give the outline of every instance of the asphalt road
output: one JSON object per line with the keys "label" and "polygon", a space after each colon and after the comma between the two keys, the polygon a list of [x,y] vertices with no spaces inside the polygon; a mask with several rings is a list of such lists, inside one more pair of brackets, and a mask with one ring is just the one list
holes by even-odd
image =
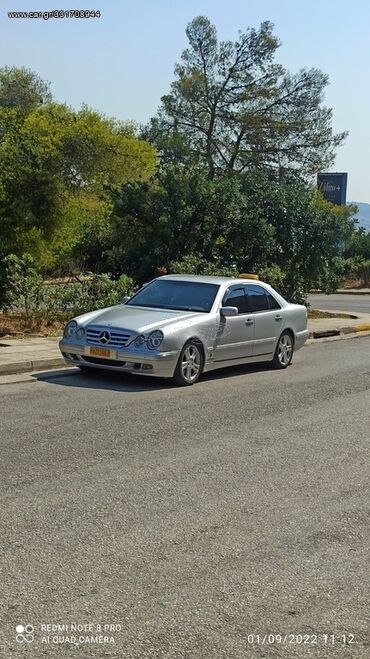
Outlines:
{"label": "asphalt road", "polygon": [[[180,389],[161,381],[105,376],[89,377],[73,370],[25,377],[25,382],[0,385],[0,489],[1,623],[0,656],[5,659],[32,657],[160,659],[331,658],[369,658],[369,645],[366,639],[368,582],[366,577],[367,463],[370,416],[370,337],[309,345],[296,354],[293,366],[280,373],[265,366],[234,369],[208,375],[194,387]],[[117,626],[102,634],[114,643],[87,644],[86,637],[97,637],[96,624]],[[17,643],[15,625],[33,625],[33,635],[19,635],[33,642]],[[71,631],[70,624],[93,625],[89,630]],[[84,640],[78,646],[65,641],[73,636]],[[69,625],[58,633],[46,625]]]}
{"label": "asphalt road", "polygon": [[356,312],[370,313],[370,295],[342,294],[335,294],[329,295],[315,294],[313,295],[309,295],[308,300],[314,309],[329,310]]}

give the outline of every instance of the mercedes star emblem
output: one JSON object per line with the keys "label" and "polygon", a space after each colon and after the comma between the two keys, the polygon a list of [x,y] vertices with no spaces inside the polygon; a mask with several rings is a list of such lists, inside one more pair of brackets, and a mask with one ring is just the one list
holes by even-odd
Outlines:
{"label": "mercedes star emblem", "polygon": [[100,343],[105,344],[109,343],[110,339],[110,335],[109,331],[105,330],[103,331],[101,331],[98,338],[99,338]]}

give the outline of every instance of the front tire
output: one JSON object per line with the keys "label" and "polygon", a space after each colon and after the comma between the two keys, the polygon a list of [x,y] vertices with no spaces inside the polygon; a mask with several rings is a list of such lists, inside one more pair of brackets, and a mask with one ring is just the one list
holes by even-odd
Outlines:
{"label": "front tire", "polygon": [[273,367],[277,369],[283,369],[287,368],[290,364],[292,360],[294,347],[294,342],[293,337],[291,333],[285,330],[280,336],[276,348],[274,357],[272,361]]}
{"label": "front tire", "polygon": [[204,360],[202,348],[199,343],[193,340],[189,340],[184,346],[179,357],[174,375],[174,379],[177,384],[181,386],[189,386],[194,384],[198,381],[203,369]]}

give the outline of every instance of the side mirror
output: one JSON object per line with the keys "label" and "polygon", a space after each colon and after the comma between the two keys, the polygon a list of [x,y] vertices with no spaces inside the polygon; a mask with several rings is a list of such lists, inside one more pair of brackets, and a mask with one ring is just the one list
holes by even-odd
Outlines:
{"label": "side mirror", "polygon": [[234,316],[238,315],[238,311],[237,307],[229,306],[223,306],[225,307],[221,307],[220,312],[223,317],[227,317]]}
{"label": "side mirror", "polygon": [[125,295],[122,299],[122,304],[126,304],[131,298],[131,296]]}

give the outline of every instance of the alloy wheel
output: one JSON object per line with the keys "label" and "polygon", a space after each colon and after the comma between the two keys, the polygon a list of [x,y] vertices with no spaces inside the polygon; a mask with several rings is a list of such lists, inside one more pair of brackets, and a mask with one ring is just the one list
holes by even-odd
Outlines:
{"label": "alloy wheel", "polygon": [[202,361],[200,351],[195,344],[189,344],[185,349],[182,356],[181,365],[181,370],[183,378],[186,382],[191,383],[197,379],[201,366]]}
{"label": "alloy wheel", "polygon": [[284,333],[280,338],[278,348],[278,357],[279,361],[283,366],[287,366],[290,362],[292,357],[293,346],[293,342],[291,337],[289,333]]}

